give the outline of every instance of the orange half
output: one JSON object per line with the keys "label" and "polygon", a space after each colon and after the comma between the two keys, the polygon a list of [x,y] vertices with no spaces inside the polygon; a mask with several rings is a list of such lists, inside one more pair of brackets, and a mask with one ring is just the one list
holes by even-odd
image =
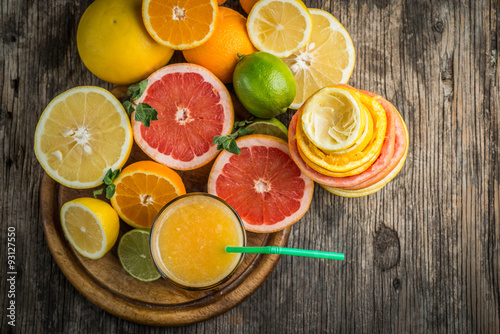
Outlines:
{"label": "orange half", "polygon": [[172,1],[156,0],[144,0],[142,6],[142,15],[144,24],[147,30],[153,39],[160,44],[179,50],[183,50],[193,48],[204,43],[214,32],[218,14],[218,7],[217,0],[176,0]]}
{"label": "orange half", "polygon": [[154,220],[160,209],[173,199],[186,193],[184,185],[179,175],[170,168],[158,163],[151,161],[139,161],[128,166],[122,171],[114,182],[116,187],[115,194],[111,199],[111,204],[123,221],[135,228],[150,228]]}

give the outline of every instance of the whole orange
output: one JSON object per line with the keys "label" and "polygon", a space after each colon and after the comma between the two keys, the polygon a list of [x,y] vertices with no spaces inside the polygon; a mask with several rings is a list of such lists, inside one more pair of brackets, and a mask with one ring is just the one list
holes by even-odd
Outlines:
{"label": "whole orange", "polygon": [[255,4],[258,0],[240,0],[240,4],[241,6],[248,15]]}
{"label": "whole orange", "polygon": [[232,83],[234,69],[239,60],[237,54],[239,53],[244,55],[252,53],[257,51],[249,39],[246,28],[246,19],[236,11],[226,7],[219,7],[219,21],[213,34],[205,43],[195,48],[187,50],[183,50],[183,55],[188,62],[200,65],[208,69],[224,83]]}

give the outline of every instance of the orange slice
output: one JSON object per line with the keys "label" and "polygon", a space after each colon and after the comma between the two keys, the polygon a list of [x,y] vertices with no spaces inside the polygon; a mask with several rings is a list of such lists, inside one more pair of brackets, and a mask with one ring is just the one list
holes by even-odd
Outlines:
{"label": "orange slice", "polygon": [[142,6],[142,15],[144,24],[151,37],[160,44],[179,50],[193,48],[202,44],[208,40],[215,30],[215,26],[218,14],[218,7],[217,0],[176,0],[172,1],[156,0],[144,0]]}
{"label": "orange slice", "polygon": [[168,167],[152,161],[139,161],[128,166],[122,171],[114,182],[116,187],[115,194],[111,199],[111,203],[113,207],[117,212],[121,219],[131,226],[137,228],[150,228],[154,220],[160,209],[173,199],[181,195],[186,193],[184,185],[179,175],[174,171]]}
{"label": "orange slice", "polygon": [[[348,154],[344,155],[334,155],[323,151],[310,142],[304,132],[301,126],[297,126],[297,143],[299,148],[304,154],[311,161],[316,165],[332,172],[346,172],[361,167],[363,168],[357,170],[357,175],[370,167],[371,163],[373,163],[380,154],[385,137],[387,125],[387,117],[383,106],[374,98],[360,93],[354,89],[346,88],[339,86],[333,86],[335,87],[349,90],[352,95],[355,96],[364,104],[371,114],[374,124],[374,129],[373,136],[366,148],[359,152],[352,155]],[[311,98],[298,110],[301,112],[308,108],[316,108],[316,103],[310,104]],[[315,96],[323,93],[328,87],[316,92]],[[314,169],[314,165],[309,167]]]}
{"label": "orange slice", "polygon": [[[407,155],[408,151],[408,146],[407,144],[403,156],[397,164],[385,177],[373,184],[364,188],[354,190],[348,189],[339,188],[331,187],[325,185],[321,185],[324,189],[336,195],[344,197],[360,197],[369,195],[374,193],[380,190],[398,174],[402,168],[406,160]],[[406,144],[409,140],[408,133],[405,122],[401,118],[404,129]]]}

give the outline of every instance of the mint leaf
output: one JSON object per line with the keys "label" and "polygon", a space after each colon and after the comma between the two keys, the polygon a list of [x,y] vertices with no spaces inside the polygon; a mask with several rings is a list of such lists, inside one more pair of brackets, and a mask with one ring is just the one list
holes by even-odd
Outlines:
{"label": "mint leaf", "polygon": [[109,185],[106,189],[106,197],[107,199],[111,199],[115,193],[116,187],[116,185],[114,184]]}
{"label": "mint leaf", "polygon": [[237,131],[239,127],[240,128],[245,127],[247,125],[253,123],[253,117],[249,117],[251,118],[242,121],[236,122],[234,124],[233,129],[233,133]]}
{"label": "mint leaf", "polygon": [[106,185],[111,185],[113,182],[117,177],[121,171],[121,169],[118,169],[114,171],[111,169],[109,169],[107,173],[105,175],[103,181]]}
{"label": "mint leaf", "polygon": [[255,130],[251,129],[245,129],[244,127],[253,122],[253,117],[246,120],[237,122],[234,124],[232,133],[226,136],[221,136],[219,135],[214,137],[212,144],[217,144],[217,150],[225,150],[231,153],[239,155],[242,153],[236,142],[236,138],[252,133]]}
{"label": "mint leaf", "polygon": [[142,122],[145,127],[150,127],[150,124],[152,120],[158,120],[158,114],[156,110],[150,105],[146,103],[139,103],[137,106],[135,116],[135,120],[141,122]]}
{"label": "mint leaf", "polygon": [[238,137],[244,136],[250,134],[254,132],[254,129],[249,129],[243,128],[238,131]]}
{"label": "mint leaf", "polygon": [[97,196],[102,194],[104,189],[105,188],[101,188],[101,189],[94,190],[93,193],[94,198],[97,198]]}
{"label": "mint leaf", "polygon": [[241,154],[241,151],[236,142],[235,139],[233,139],[226,142],[227,143],[227,147],[225,147],[226,150],[232,153],[239,155]]}
{"label": "mint leaf", "polygon": [[134,101],[141,97],[147,87],[148,81],[146,78],[145,80],[141,81],[141,82],[130,85],[127,91],[127,96]]}
{"label": "mint leaf", "polygon": [[215,136],[213,142],[213,144],[217,144],[217,150],[226,150],[231,153],[237,154],[237,155],[241,154],[241,151],[237,145],[236,141],[235,140],[238,134],[239,133],[235,133],[225,136]]}
{"label": "mint leaf", "polygon": [[130,101],[127,100],[123,102],[123,105],[129,117],[130,117],[132,113],[133,113],[135,109],[133,105]]}

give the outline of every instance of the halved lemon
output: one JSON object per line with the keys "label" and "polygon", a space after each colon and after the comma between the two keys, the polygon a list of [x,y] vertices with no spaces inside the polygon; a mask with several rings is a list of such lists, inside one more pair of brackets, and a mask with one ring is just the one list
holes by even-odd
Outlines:
{"label": "halved lemon", "polygon": [[344,150],[332,152],[331,155],[353,155],[360,152],[365,149],[371,140],[373,136],[374,126],[373,118],[370,112],[365,107],[363,111],[366,116],[365,128],[360,137],[352,146]]}
{"label": "halved lemon", "polygon": [[[371,114],[374,125],[373,135],[364,149],[354,154],[350,153],[337,155],[336,154],[327,152],[316,146],[305,133],[305,126],[299,124],[303,121],[302,114],[300,121],[297,125],[297,130],[296,135],[298,147],[301,151],[312,163],[310,167],[320,172],[325,169],[331,172],[342,173],[352,171],[353,175],[358,174],[369,168],[370,165],[376,160],[380,153],[384,142],[387,126],[387,117],[384,109],[380,103],[374,98],[360,93],[352,89],[339,86],[335,86],[337,89],[349,91]],[[320,100],[324,92],[333,87],[327,87],[314,94],[298,111],[303,112],[308,108],[310,101],[314,101],[319,95]],[[315,107],[310,110],[314,113]],[[314,105],[322,105],[315,103]]]}
{"label": "halved lemon", "polygon": [[297,93],[295,99],[290,108],[297,109],[303,104],[308,97],[321,88],[341,83],[347,83],[352,73],[355,62],[355,51],[353,43],[349,34],[339,21],[328,12],[318,9],[309,9],[313,25],[311,37],[304,47],[283,60],[291,70],[295,78],[297,89]]}
{"label": "halved lemon", "polygon": [[78,198],[64,204],[61,209],[61,222],[64,233],[68,241],[75,249],[79,253],[83,256],[92,259],[98,259],[105,255],[113,246],[117,239],[119,230],[119,219],[117,214],[110,205],[101,200],[90,198]]}
{"label": "halved lemon", "polygon": [[359,100],[352,95],[349,91],[339,88],[331,87],[326,87],[310,98],[302,111],[301,120],[303,131],[314,145],[325,152],[332,152],[345,150],[352,146],[362,135],[365,129],[366,117],[366,109]]}
{"label": "halved lemon", "polygon": [[247,28],[250,39],[253,45],[261,51],[270,53],[280,58],[288,57],[294,52],[304,47],[310,38],[312,30],[312,22],[310,12],[301,0],[259,0],[253,7],[248,16],[247,23]]}
{"label": "halved lemon", "polygon": [[102,184],[105,173],[110,169],[114,170],[122,167],[126,161],[131,151],[133,140],[132,129],[127,115],[121,103],[108,91],[102,88],[89,86],[84,86],[71,89],[61,94],[52,100],[42,114],[35,130],[34,150],[38,160],[48,175],[58,182],[68,187],[75,188],[90,188]]}

